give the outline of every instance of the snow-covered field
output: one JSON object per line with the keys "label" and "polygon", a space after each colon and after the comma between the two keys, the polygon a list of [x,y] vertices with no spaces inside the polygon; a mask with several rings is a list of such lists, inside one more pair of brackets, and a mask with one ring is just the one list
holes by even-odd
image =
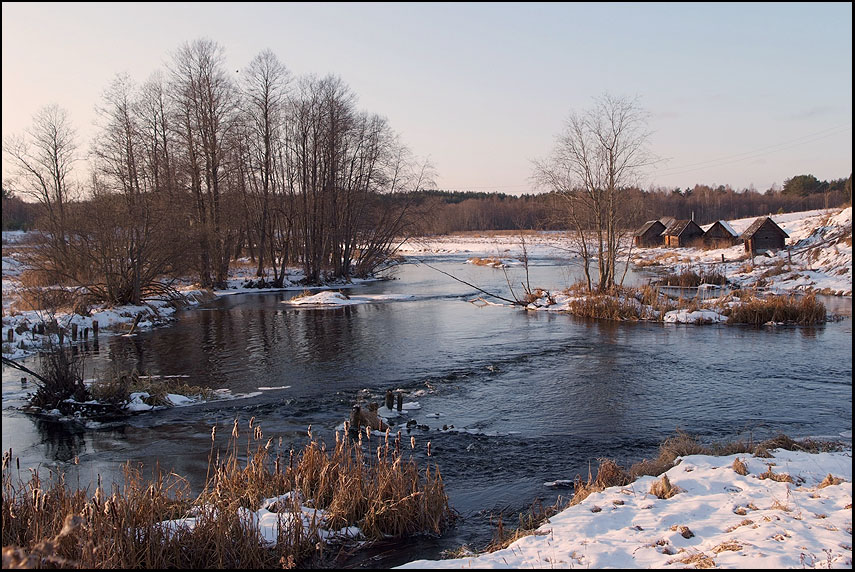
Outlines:
{"label": "snow-covered field", "polygon": [[[699,455],[687,456],[666,473],[670,483],[682,491],[664,500],[649,492],[653,483],[662,477],[643,477],[626,486],[608,488],[553,516],[532,535],[523,537],[503,550],[470,557],[442,560],[417,560],[400,568],[521,568],[843,568],[852,568],[852,451],[817,453],[796,452],[778,449],[768,458],[737,455],[719,457]],[[732,466],[737,457],[746,464],[749,472],[743,477]],[[771,475],[789,475],[793,482],[783,482],[761,476],[771,469]]]}

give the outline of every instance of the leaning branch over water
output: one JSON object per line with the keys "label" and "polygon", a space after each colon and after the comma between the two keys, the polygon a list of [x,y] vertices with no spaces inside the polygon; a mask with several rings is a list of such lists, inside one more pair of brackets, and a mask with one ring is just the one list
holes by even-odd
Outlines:
{"label": "leaning branch over water", "polygon": [[420,263],[453,279],[477,290],[489,296],[496,298],[514,305],[524,305],[524,303],[518,300],[512,300],[487,291],[479,287],[431,265],[418,258],[414,258]]}

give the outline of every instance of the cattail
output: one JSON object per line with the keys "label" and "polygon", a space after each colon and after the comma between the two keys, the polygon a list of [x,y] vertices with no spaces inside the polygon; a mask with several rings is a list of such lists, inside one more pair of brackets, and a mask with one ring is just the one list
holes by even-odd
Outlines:
{"label": "cattail", "polygon": [[216,425],[212,426],[211,437],[212,442],[216,441],[215,440],[216,432]]}
{"label": "cattail", "polygon": [[390,432],[390,428],[388,426],[385,432],[385,443],[387,447],[388,445]]}
{"label": "cattail", "polygon": [[252,429],[254,424],[255,418],[256,417],[252,416],[249,422],[249,428]]}
{"label": "cattail", "polygon": [[432,442],[428,441],[427,446],[427,456],[431,457],[431,443]]}
{"label": "cattail", "polygon": [[254,434],[255,439],[260,441],[261,440],[263,436],[260,424],[255,427]]}
{"label": "cattail", "polygon": [[264,448],[266,449],[264,450],[269,450],[271,446],[272,442],[272,438],[269,438]]}
{"label": "cattail", "polygon": [[382,447],[378,445],[377,450],[377,456],[379,462],[382,458],[381,451],[382,451]]}
{"label": "cattail", "polygon": [[414,449],[415,449],[415,440],[414,436],[411,436],[410,442],[411,444],[411,448]]}
{"label": "cattail", "polygon": [[365,427],[366,438],[370,441],[371,432],[371,428],[368,426]]}
{"label": "cattail", "polygon": [[238,426],[238,421],[237,417],[234,421],[232,436],[233,438],[237,439],[239,435]]}
{"label": "cattail", "polygon": [[312,428],[311,423],[308,427],[307,433],[310,439],[311,437],[312,439]]}

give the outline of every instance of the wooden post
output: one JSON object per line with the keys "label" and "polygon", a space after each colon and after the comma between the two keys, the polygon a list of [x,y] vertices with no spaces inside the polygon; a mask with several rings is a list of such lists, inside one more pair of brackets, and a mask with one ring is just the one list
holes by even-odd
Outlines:
{"label": "wooden post", "polygon": [[78,330],[78,325],[74,322],[71,327],[71,331],[72,341],[76,341],[77,340]]}
{"label": "wooden post", "polygon": [[792,253],[791,249],[787,249],[788,257],[789,261],[789,265],[792,266]]}
{"label": "wooden post", "polygon": [[402,392],[398,392],[397,397],[397,411],[400,412],[402,411],[403,401],[403,396]]}
{"label": "wooden post", "polygon": [[393,407],[393,399],[394,399],[392,390],[390,389],[386,391],[385,400],[385,407],[389,410],[391,411]]}
{"label": "wooden post", "polygon": [[64,338],[64,333],[65,333],[63,328],[58,328],[57,333],[60,346],[63,344]]}
{"label": "wooden post", "polygon": [[725,261],[725,256],[722,252],[721,257],[721,262],[724,263]]}
{"label": "wooden post", "polygon": [[352,436],[356,435],[360,429],[360,423],[361,411],[360,406],[354,405],[351,412],[349,424],[349,434]]}
{"label": "wooden post", "polygon": [[93,336],[96,337],[98,336],[99,326],[98,321],[93,319],[92,324]]}
{"label": "wooden post", "polygon": [[27,378],[25,377],[21,377],[21,385],[26,385],[27,381]]}
{"label": "wooden post", "polygon": [[8,331],[7,332],[7,341],[11,343],[14,339],[14,329],[10,327]]}
{"label": "wooden post", "polygon": [[84,327],[83,333],[83,337],[84,341],[88,341],[89,329],[89,327]]}

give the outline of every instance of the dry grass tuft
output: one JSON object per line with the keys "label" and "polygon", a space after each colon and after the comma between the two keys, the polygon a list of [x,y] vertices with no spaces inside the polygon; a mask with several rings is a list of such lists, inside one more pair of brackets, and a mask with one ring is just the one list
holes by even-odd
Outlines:
{"label": "dry grass tuft", "polygon": [[494,552],[506,548],[520,538],[536,534],[538,529],[552,516],[569,506],[560,496],[554,505],[544,507],[539,500],[532,505],[528,512],[519,515],[519,527],[507,533],[505,529],[501,515],[498,517],[492,542],[486,547],[485,552]]}
{"label": "dry grass tuft", "polygon": [[818,486],[819,489],[840,484],[846,481],[841,478],[834,477],[830,472]]}
{"label": "dry grass tuft", "polygon": [[736,458],[732,465],[733,470],[738,474],[744,476],[748,474],[748,468],[746,464],[740,459]]}
{"label": "dry grass tuft", "polygon": [[781,482],[794,483],[793,479],[790,475],[783,473],[774,473],[772,470],[772,465],[770,464],[765,472],[759,474],[757,478],[764,479],[770,479],[777,482]]}
{"label": "dry grass tuft", "polygon": [[[731,532],[742,526],[752,526],[753,529],[759,527],[752,520],[748,519],[743,519],[739,524],[729,527],[725,532]],[[746,514],[744,509],[739,509],[734,511],[736,513],[742,515]]]}
{"label": "dry grass tuft", "polygon": [[687,433],[678,429],[675,435],[667,439],[660,445],[659,456],[652,460],[643,460],[632,465],[629,472],[633,478],[646,475],[657,476],[662,474],[674,466],[677,457],[699,454],[711,454],[710,450],[698,443],[696,439]]}
{"label": "dry grass tuft", "polygon": [[742,550],[743,546],[737,542],[732,540],[720,544],[712,548],[712,551],[717,554],[726,551],[732,551],[736,552]]}
{"label": "dry grass tuft", "polygon": [[467,262],[474,265],[483,266],[487,266],[495,268],[503,268],[507,266],[500,258],[494,257],[490,257],[482,258],[478,257],[468,258]]}
{"label": "dry grass tuft", "polygon": [[661,478],[652,484],[649,492],[660,499],[668,499],[683,491],[679,487],[672,485],[666,473]]}
{"label": "dry grass tuft", "polygon": [[618,465],[614,461],[606,459],[601,459],[598,469],[596,479],[589,473],[587,482],[583,482],[580,476],[577,476],[574,482],[574,494],[570,502],[570,507],[579,504],[591,494],[595,492],[600,492],[612,486],[624,486],[632,482],[633,478]]}
{"label": "dry grass tuft", "polygon": [[698,552],[676,559],[670,560],[665,564],[679,563],[691,565],[698,569],[713,568],[716,566],[715,560],[702,552]]}

